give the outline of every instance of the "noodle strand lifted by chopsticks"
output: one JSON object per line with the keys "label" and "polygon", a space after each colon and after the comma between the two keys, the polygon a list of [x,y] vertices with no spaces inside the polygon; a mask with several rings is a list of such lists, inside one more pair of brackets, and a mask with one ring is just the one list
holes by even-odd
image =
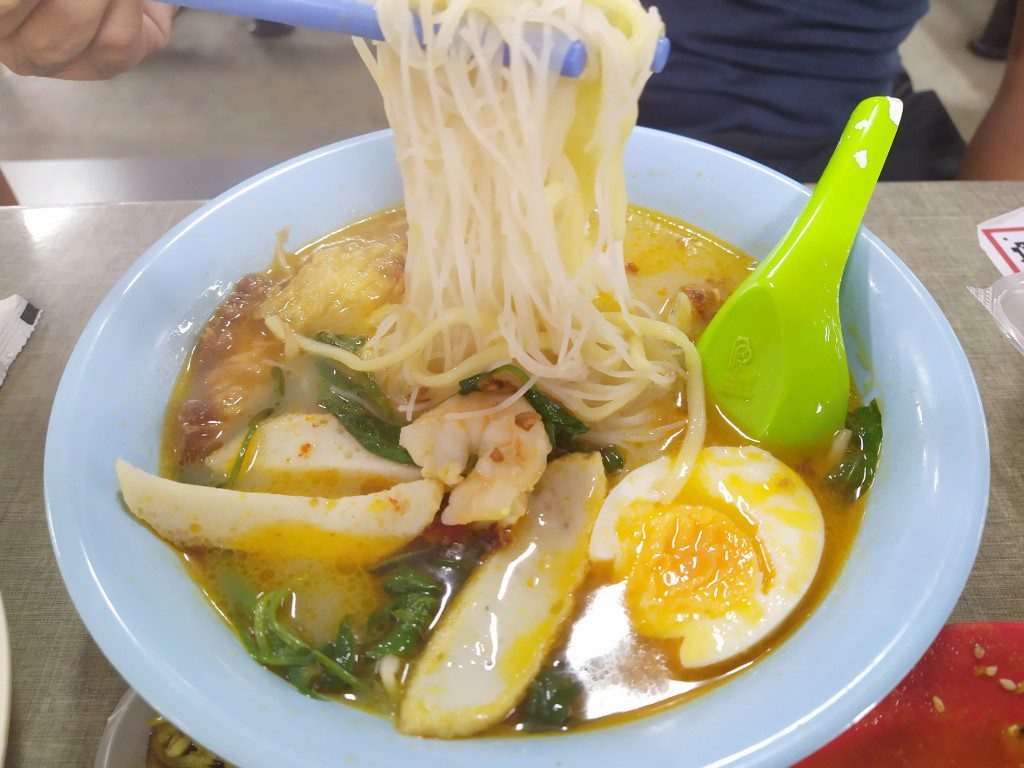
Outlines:
{"label": "noodle strand lifted by chopsticks", "polygon": [[[524,369],[545,391],[604,434],[622,427],[637,435],[637,415],[650,411],[652,388],[664,398],[685,380],[688,414],[686,434],[677,462],[678,475],[685,479],[704,440],[705,421],[700,362],[691,342],[680,329],[657,320],[631,297],[623,256],[627,206],[623,157],[663,24],[655,9],[645,10],[638,0],[455,0],[377,0],[376,9],[385,41],[372,47],[357,39],[359,52],[379,87],[394,135],[409,225],[403,296],[358,356],[298,335],[277,318],[268,318],[268,327],[294,347],[334,359],[356,370],[377,372],[388,393],[414,410],[420,389],[453,391],[459,380],[509,360]],[[586,70],[580,78],[561,77],[559,71],[567,42],[581,39],[589,54]],[[649,441],[664,439],[664,433],[652,427]]]}

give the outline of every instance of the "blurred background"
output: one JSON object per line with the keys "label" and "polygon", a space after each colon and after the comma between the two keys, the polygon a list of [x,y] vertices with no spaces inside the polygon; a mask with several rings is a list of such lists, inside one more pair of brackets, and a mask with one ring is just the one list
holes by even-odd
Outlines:
{"label": "blurred background", "polygon": [[[280,36],[256,37],[245,20],[186,10],[177,18],[171,46],[134,70],[109,81],[89,83],[17,77],[0,66],[0,167],[22,205],[207,198],[275,162],[328,143],[387,126],[378,93],[348,39],[304,29]],[[1004,62],[982,57],[967,48],[972,39],[983,53],[998,54],[998,29],[984,36],[994,3],[984,0],[933,0],[931,9],[904,44],[900,53],[916,90],[935,90],[966,141],[973,135],[998,86]]]}

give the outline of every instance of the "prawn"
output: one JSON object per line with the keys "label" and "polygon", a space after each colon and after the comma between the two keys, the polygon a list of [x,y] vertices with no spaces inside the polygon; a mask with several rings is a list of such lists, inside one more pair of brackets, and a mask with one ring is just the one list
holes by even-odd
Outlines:
{"label": "prawn", "polygon": [[[496,523],[507,526],[519,519],[526,510],[527,493],[531,492],[545,470],[552,447],[540,416],[525,400],[519,400],[499,409],[508,396],[501,393],[476,392],[466,395],[455,395],[429,411],[401,430],[400,443],[422,469],[424,477],[441,479],[450,489],[449,500],[441,518],[443,524]],[[477,459],[467,474],[473,455]]]}

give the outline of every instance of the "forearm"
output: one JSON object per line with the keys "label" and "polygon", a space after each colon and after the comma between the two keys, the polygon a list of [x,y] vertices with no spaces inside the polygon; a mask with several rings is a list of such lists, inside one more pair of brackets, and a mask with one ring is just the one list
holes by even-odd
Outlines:
{"label": "forearm", "polygon": [[1019,8],[1016,17],[1013,40],[1003,79],[993,103],[965,152],[958,176],[963,179],[1024,179],[1024,8]]}

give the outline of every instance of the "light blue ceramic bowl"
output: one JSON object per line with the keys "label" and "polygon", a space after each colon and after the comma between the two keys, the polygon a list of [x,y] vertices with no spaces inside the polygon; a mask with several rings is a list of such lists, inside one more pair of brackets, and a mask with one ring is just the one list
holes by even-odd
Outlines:
{"label": "light blue ceramic bowl", "polygon": [[[401,186],[389,133],[377,133],[328,147],[276,167],[226,193],[175,227],[138,260],[105,298],[74,349],[56,396],[46,445],[45,494],[53,543],[64,580],[86,625],[114,666],[151,704],[204,744],[245,768],[315,766],[497,768],[644,765],[655,766],[786,766],[828,741],[886,694],[921,656],[954,606],[976,554],[988,496],[989,460],[982,406],[965,355],[933,299],[892,252],[867,231],[858,238],[844,283],[843,310],[860,386],[883,404],[885,449],[859,538],[838,583],[819,609],[784,646],[737,679],[691,702],[624,725],[556,737],[438,741],[400,736],[387,721],[338,704],[309,700],[254,663],[184,573],[177,556],[121,508],[113,467],[116,456],[154,471],[162,416],[173,381],[198,329],[237,278],[270,262],[276,230],[290,226],[292,244],[301,244],[358,217],[401,203]],[[625,156],[631,200],[691,222],[758,256],[766,253],[800,210],[808,194],[802,186],[739,156],[663,133],[637,129]]]}

